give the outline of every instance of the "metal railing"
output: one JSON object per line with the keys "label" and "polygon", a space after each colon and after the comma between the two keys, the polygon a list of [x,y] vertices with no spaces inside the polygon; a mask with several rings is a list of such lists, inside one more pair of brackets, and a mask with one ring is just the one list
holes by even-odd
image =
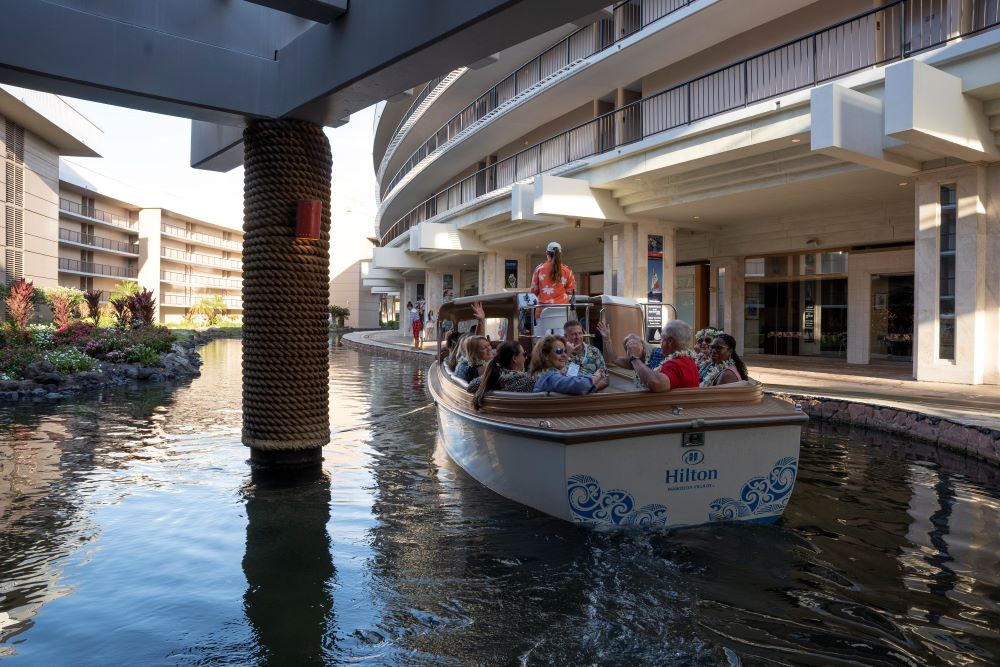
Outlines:
{"label": "metal railing", "polygon": [[213,266],[225,269],[242,271],[242,263],[240,260],[228,259],[210,256],[197,253],[190,253],[170,248],[161,248],[161,257],[168,259],[207,266]]}
{"label": "metal railing", "polygon": [[59,270],[90,274],[100,276],[119,278],[137,279],[137,269],[132,268],[112,266],[98,263],[88,262],[65,258],[59,258],[58,263]]}
{"label": "metal railing", "polygon": [[[901,0],[872,10],[632,103],[542,141],[450,185],[417,205],[391,226],[379,239],[383,246],[416,224],[494,191],[510,187],[513,183],[690,123],[895,60],[1000,25],[1000,0],[976,0],[954,7],[945,0]],[[940,18],[935,21],[925,20],[928,16]]]}
{"label": "metal railing", "polygon": [[136,231],[136,223],[130,221],[127,217],[80,204],[61,197],[58,202],[60,210],[78,215],[128,230],[132,231]]}
{"label": "metal railing", "polygon": [[59,228],[59,240],[117,252],[120,252],[138,255],[139,251],[138,244],[109,239],[95,235],[85,234],[71,230]]}
{"label": "metal railing", "polygon": [[395,138],[399,133],[401,129],[419,105],[434,89],[437,85],[443,81],[446,75],[436,77],[428,82],[414,98],[407,110],[402,116],[399,122],[390,137],[390,140]]}
{"label": "metal railing", "polygon": [[229,289],[242,289],[243,281],[238,279],[231,279],[161,270],[161,280],[174,283],[199,285]]}
{"label": "metal railing", "polygon": [[243,245],[239,242],[233,241],[224,239],[224,238],[198,232],[192,232],[180,227],[161,222],[161,232],[168,235],[186,239],[212,246],[239,250]]}
{"label": "metal railing", "polygon": [[[190,296],[186,295],[164,294],[161,298],[161,304],[169,306],[191,307],[205,296],[213,296],[211,295],[196,295]],[[228,309],[243,309],[243,304],[242,299],[237,297],[223,297],[223,301]]]}
{"label": "metal railing", "polygon": [[[612,17],[603,19],[579,29],[525,64],[477,98],[448,121],[411,155],[381,191],[383,197],[397,185],[401,179],[433,151],[507,102],[571,63],[589,57],[606,49],[655,21],[691,4],[697,0],[627,0],[613,7]],[[397,129],[402,126],[410,112],[408,112]]]}

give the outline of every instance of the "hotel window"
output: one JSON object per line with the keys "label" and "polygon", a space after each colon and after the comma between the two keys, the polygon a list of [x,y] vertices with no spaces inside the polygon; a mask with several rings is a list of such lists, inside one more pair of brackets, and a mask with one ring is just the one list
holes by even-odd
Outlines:
{"label": "hotel window", "polygon": [[956,234],[957,202],[955,184],[940,186],[940,258],[939,270],[940,278],[939,301],[939,344],[938,357],[943,360],[954,360],[955,319],[956,245]]}

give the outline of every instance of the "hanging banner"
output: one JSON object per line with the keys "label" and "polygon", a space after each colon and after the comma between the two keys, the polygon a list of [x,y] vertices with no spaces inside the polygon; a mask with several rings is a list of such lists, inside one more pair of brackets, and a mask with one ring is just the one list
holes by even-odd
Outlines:
{"label": "hanging banner", "polygon": [[516,289],[518,285],[517,273],[518,275],[518,261],[507,259],[505,262],[505,275],[504,284],[507,289]]}
{"label": "hanging banner", "polygon": [[649,235],[647,243],[647,300],[651,303],[662,303],[663,299],[662,285],[663,267],[663,237],[659,235]]}

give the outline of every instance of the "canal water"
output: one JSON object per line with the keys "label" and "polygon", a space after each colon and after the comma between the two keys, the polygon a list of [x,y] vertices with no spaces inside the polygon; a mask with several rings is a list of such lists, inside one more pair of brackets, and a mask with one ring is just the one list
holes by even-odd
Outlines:
{"label": "canal water", "polygon": [[330,368],[333,441],[325,450],[324,474],[289,487],[253,478],[240,439],[240,341],[220,340],[203,347],[203,376],[180,388],[119,388],[90,399],[0,408],[0,662],[13,665],[649,665],[788,664],[847,665],[1000,664],[1000,469],[867,431],[810,427],[804,435],[798,482],[784,519],[775,525],[722,525],[663,533],[597,532],[548,518],[487,492],[441,453],[422,367],[332,346]]}

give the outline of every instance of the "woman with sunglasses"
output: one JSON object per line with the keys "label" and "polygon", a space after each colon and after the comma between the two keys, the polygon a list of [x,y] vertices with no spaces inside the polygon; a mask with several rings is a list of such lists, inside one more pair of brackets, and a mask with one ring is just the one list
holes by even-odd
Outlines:
{"label": "woman with sunglasses", "polygon": [[473,403],[476,410],[481,408],[483,399],[487,391],[497,390],[519,392],[532,392],[535,382],[534,378],[525,371],[526,353],[518,341],[509,341],[500,345],[497,350],[496,355],[486,366],[482,375],[472,380],[468,387],[468,391],[474,394]]}
{"label": "woman with sunglasses", "polygon": [[724,332],[713,327],[706,327],[696,332],[694,342],[695,360],[698,367],[700,381],[704,381],[705,375],[713,364],[711,356],[710,346],[717,335]]}
{"label": "woman with sunglasses", "polygon": [[536,344],[532,354],[531,372],[535,379],[534,392],[555,392],[567,394],[585,394],[598,391],[608,386],[609,382],[607,375],[603,370],[598,370],[593,376],[567,376],[566,371],[569,360],[569,350],[564,337],[556,335],[547,335]]}
{"label": "woman with sunglasses", "polygon": [[700,386],[706,387],[723,385],[749,379],[746,365],[735,351],[736,341],[732,336],[719,332],[710,345],[710,363],[702,380]]}

